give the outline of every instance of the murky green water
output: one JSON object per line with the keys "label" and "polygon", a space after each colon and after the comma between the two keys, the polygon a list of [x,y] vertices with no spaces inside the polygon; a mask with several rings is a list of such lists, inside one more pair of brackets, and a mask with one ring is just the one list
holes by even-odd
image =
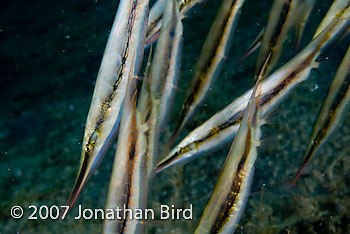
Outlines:
{"label": "murky green water", "polygon": [[[1,87],[0,98],[2,105],[0,112],[0,233],[100,233],[102,225],[102,220],[74,220],[77,210],[76,205],[65,220],[28,220],[30,205],[64,205],[73,185],[79,164],[82,137],[96,77],[109,31],[118,5],[117,1],[105,0],[42,1],[4,0],[0,8],[0,65]],[[239,224],[238,233],[350,233],[350,156],[350,115],[347,110],[344,120],[328,142],[318,152],[305,174],[294,189],[287,191],[286,186],[298,168],[307,146],[312,127],[323,98],[349,43],[348,37],[330,52],[329,59],[321,63],[320,68],[312,72],[310,79],[300,85],[292,94],[274,113],[263,128],[263,141],[256,164],[255,178],[245,214]],[[192,233],[214,186],[229,145],[219,151],[205,155],[183,166],[163,172],[154,179],[149,207],[157,207],[161,204],[174,204],[180,207],[187,207],[192,203],[194,211],[194,220],[147,222],[147,233]],[[251,86],[257,52],[241,63],[234,62],[255,38],[265,24],[272,1],[260,1],[246,0],[231,51],[228,56],[223,71],[207,101],[184,131],[182,136],[221,109]],[[178,112],[184,91],[190,79],[204,39],[219,6],[219,1],[209,0],[205,8],[197,8],[189,18],[184,20],[184,44],[182,72],[174,113]],[[88,208],[104,208],[112,165],[114,150],[110,150],[99,168],[89,182],[77,202]],[[310,40],[315,29],[330,5],[330,1],[320,0],[313,11],[302,42],[303,47]],[[282,60],[286,61],[293,56],[294,32],[286,40],[286,49]],[[10,208],[15,205],[23,206],[25,212],[22,219],[10,218]],[[173,127],[176,117],[175,113],[169,128]]]}

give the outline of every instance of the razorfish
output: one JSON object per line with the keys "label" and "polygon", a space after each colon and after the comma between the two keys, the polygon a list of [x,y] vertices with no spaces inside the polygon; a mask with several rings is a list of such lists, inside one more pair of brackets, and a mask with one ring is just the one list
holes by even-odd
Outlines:
{"label": "razorfish", "polygon": [[[119,5],[118,9],[108,41],[98,75],[86,124],[81,157],[81,164],[75,184],[67,203],[71,207],[80,193],[89,178],[97,167],[113,141],[115,140],[119,123],[121,108],[124,98],[127,83],[133,74],[129,73],[132,68],[138,71],[142,62],[143,57],[144,41],[148,16],[148,0],[122,0]],[[135,55],[135,60],[130,58],[131,53]]]}
{"label": "razorfish", "polygon": [[340,66],[337,71],[336,75],[331,84],[326,97],[323,102],[320,111],[314,124],[312,133],[311,138],[309,142],[308,148],[303,160],[302,166],[292,181],[291,186],[295,185],[295,184],[300,177],[315,154],[320,147],[327,139],[334,130],[339,123],[341,118],[350,99],[350,46]]}
{"label": "razorfish", "polygon": [[226,56],[229,50],[235,27],[240,14],[240,10],[245,0],[223,0],[221,7],[205,41],[197,63],[195,67],[194,75],[190,86],[187,92],[187,96],[181,112],[177,126],[175,128],[171,142],[175,139],[181,130],[204,101],[211,87],[220,73]]}
{"label": "razorfish", "polygon": [[287,35],[291,28],[297,25],[299,26],[299,33],[297,45],[298,46],[306,21],[312,10],[315,0],[275,0],[271,9],[267,25],[263,34],[261,45],[256,66],[256,71],[259,72],[268,54],[271,52],[271,58],[267,66],[266,71],[267,76],[270,72],[276,65],[280,57],[284,42]]}
{"label": "razorfish", "polygon": [[156,161],[159,137],[158,121],[159,109],[159,100],[154,98],[151,91],[149,82],[144,81],[137,105],[137,112],[140,119],[140,123],[145,126],[146,126],[147,130],[144,135],[143,139],[145,150],[145,157],[146,159],[145,164],[146,170],[146,174],[144,178],[145,183],[150,183],[154,170],[154,165]]}
{"label": "razorfish", "polygon": [[[224,164],[213,192],[204,210],[194,234],[221,233],[233,233],[241,217],[245,207],[252,183],[254,171],[254,165],[257,155],[257,148],[260,144],[261,130],[261,125],[265,122],[261,118],[261,114],[259,105],[261,92],[261,76],[259,76],[247,106],[244,112],[240,126]],[[265,68],[263,65],[262,72]],[[267,62],[270,56],[267,57]]]}
{"label": "razorfish", "polygon": [[[151,44],[158,39],[160,31],[162,26],[163,14],[165,8],[166,2],[166,0],[158,0],[153,6],[150,11],[146,40],[146,45],[150,45]],[[197,5],[202,4],[208,0],[177,0],[178,4],[179,11],[182,18],[186,17],[193,8]]]}
{"label": "razorfish", "polygon": [[[146,143],[147,125],[142,124],[140,115],[136,110],[136,86],[135,79],[129,79],[128,88],[124,101],[120,127],[118,140],[108,194],[106,206],[106,210],[113,210],[114,215],[119,215],[119,217],[115,217],[104,220],[104,226],[103,233],[107,234],[124,233],[142,233],[143,227],[140,219],[135,219],[135,215],[136,209],[145,210],[148,191],[148,186],[146,162]],[[114,212],[117,208],[121,211],[116,214]],[[126,208],[132,211],[127,213]]]}
{"label": "razorfish", "polygon": [[156,48],[154,58],[153,58],[150,70],[150,88],[153,94],[160,102],[158,121],[160,128],[164,126],[171,108],[177,85],[180,74],[181,57],[183,37],[183,31],[182,18],[180,13],[178,4],[176,0],[169,0],[166,5],[159,39]]}
{"label": "razorfish", "polygon": [[322,21],[316,30],[315,35],[314,33],[314,38],[320,33],[332,22],[340,15],[342,15],[350,6],[350,0],[335,0],[328,11],[327,12]]}
{"label": "razorfish", "polygon": [[[271,112],[277,105],[281,103],[286,96],[301,82],[308,78],[312,69],[317,67],[319,63],[318,58],[348,30],[350,22],[350,10],[347,10],[343,15],[339,15],[332,24],[328,26],[325,30],[306,47],[287,63],[263,80],[262,89],[261,107],[262,115],[264,116]],[[225,143],[234,137],[238,129],[244,110],[246,107],[252,90],[249,90],[235,100],[234,101],[191,132],[176,146],[168,154],[157,166],[156,171],[160,171],[168,167],[188,160],[202,153],[213,150]]]}
{"label": "razorfish", "polygon": [[[149,123],[148,154],[148,168],[153,169],[157,161],[158,149],[158,144],[160,131],[164,126],[167,120],[167,116],[170,111],[176,89],[180,71],[183,27],[177,1],[173,0],[169,0],[166,5],[166,6],[162,23],[163,23],[160,35],[153,58],[152,63],[148,63],[145,74],[145,78],[142,85],[140,97],[138,101],[138,108],[141,113],[148,113],[147,118]],[[151,58],[151,54],[150,52],[149,61]]]}
{"label": "razorfish", "polygon": [[[121,125],[123,129],[120,134],[124,137],[118,140],[117,149],[109,195],[108,194],[107,208],[114,209],[118,207],[125,207],[135,212],[135,209],[144,210],[146,206],[147,194],[148,186],[154,166],[154,160],[158,143],[160,123],[165,119],[165,114],[161,115],[160,108],[170,104],[167,100],[171,100],[172,90],[177,82],[179,70],[179,61],[182,39],[182,27],[181,18],[179,15],[179,9],[175,0],[169,0],[166,4],[162,23],[163,23],[152,64],[150,62],[152,55],[152,49],[149,56],[141,90],[137,105],[137,110],[132,111],[132,105],[129,106],[125,105]],[[128,216],[121,220],[117,220],[105,221],[105,233],[138,233],[143,231],[142,221]],[[167,97],[164,102],[162,107],[163,96]]]}

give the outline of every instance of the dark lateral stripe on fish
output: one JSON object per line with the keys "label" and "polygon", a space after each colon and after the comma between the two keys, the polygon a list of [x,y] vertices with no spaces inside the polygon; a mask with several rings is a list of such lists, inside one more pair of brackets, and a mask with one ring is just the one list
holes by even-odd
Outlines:
{"label": "dark lateral stripe on fish", "polygon": [[[126,26],[126,32],[127,34],[123,48],[121,64],[117,76],[118,78],[113,86],[112,92],[107,96],[105,100],[100,106],[100,111],[97,115],[96,123],[92,124],[94,127],[92,133],[86,133],[87,142],[83,145],[82,160],[81,167],[79,170],[78,176],[74,186],[67,203],[70,207],[72,206],[89,178],[98,165],[102,158],[101,155],[105,154],[110,145],[110,140],[116,136],[119,121],[119,117],[116,120],[114,124],[112,129],[107,132],[106,140],[102,143],[102,149],[98,151],[97,157],[92,158],[95,151],[95,144],[99,139],[101,132],[101,126],[104,122],[107,116],[106,115],[108,110],[111,106],[110,104],[114,97],[119,84],[122,78],[124,71],[128,55],[129,47],[131,36],[138,10],[139,0],[133,0],[131,8],[129,15],[128,22]],[[89,165],[92,159],[92,165],[90,168]],[[121,111],[119,111],[118,117],[120,115]],[[91,111],[89,111],[90,116]]]}
{"label": "dark lateral stripe on fish", "polygon": [[345,7],[342,9],[340,14],[344,14],[344,13],[347,9],[348,8],[350,7],[350,2],[348,2],[346,6],[345,4]]}
{"label": "dark lateral stripe on fish", "polygon": [[[283,82],[270,92],[266,95],[262,97],[261,104],[259,105],[263,105],[267,103],[272,100],[274,96],[278,94],[289,82],[293,80],[294,77],[304,70],[305,67],[309,66],[309,65],[312,61],[315,55],[320,49],[328,39],[330,37],[325,37],[325,38],[314,50],[296,70],[289,75]],[[344,27],[341,33],[342,34],[346,33],[346,27]],[[327,51],[328,47],[327,47],[322,50]],[[321,57],[323,52],[324,51],[321,51],[321,55],[318,57]],[[314,59],[317,61],[318,59],[319,58]]]}
{"label": "dark lateral stripe on fish", "polygon": [[[318,63],[317,59],[327,48],[333,44],[338,37],[346,32],[349,27],[350,22],[349,19],[343,17],[343,15],[339,15],[333,23],[327,27],[317,40],[309,50],[312,50],[307,52],[303,50],[299,56],[302,61],[298,62],[293,61],[294,65],[293,71],[283,75],[284,76],[288,76],[283,78],[276,86],[262,95],[260,105],[266,106],[268,109],[266,113],[264,111],[263,115],[268,114],[269,110],[280,103],[282,99],[278,99],[281,92],[281,98],[285,97],[289,89],[285,89],[285,86],[290,86],[295,87],[294,83],[298,83],[304,80],[303,75],[304,72],[302,68],[306,68],[305,72],[306,72],[307,77],[312,67],[316,67]],[[218,117],[215,115],[204,123],[208,125],[213,130],[204,130],[202,125],[194,130],[171,151],[170,155],[168,155],[166,160],[173,161],[172,165],[166,164],[162,160],[163,168],[157,168],[158,172],[182,161],[187,161],[194,156],[205,151],[208,151],[216,147],[221,143],[228,139],[229,128],[226,130],[220,132],[218,127],[213,123],[207,123],[210,121],[215,121],[220,120],[221,125],[225,125],[227,121],[223,121],[224,113],[225,109],[217,113]],[[222,135],[224,138],[215,145],[213,141],[205,141],[205,139],[211,139],[207,135],[215,135],[214,132],[218,135]],[[191,139],[195,131],[198,136],[194,139]],[[232,129],[232,135],[235,134],[236,129]],[[176,160],[170,160],[171,157],[176,157]],[[239,123],[238,121],[236,125],[231,127],[238,127]],[[208,143],[209,145],[206,149],[204,146]],[[309,44],[305,49],[306,49],[313,44]],[[306,53],[306,59],[302,55]],[[292,79],[297,77],[296,82]],[[186,155],[190,153],[190,157]],[[184,154],[187,157],[182,157]],[[349,13],[347,10],[345,14]],[[236,115],[238,112],[232,114]],[[310,56],[312,54],[312,59]],[[232,112],[229,108],[228,110]]]}
{"label": "dark lateral stripe on fish", "polygon": [[[132,184],[132,180],[133,160],[135,152],[135,145],[134,141],[131,145],[129,154],[129,158],[127,168],[128,166],[127,174],[126,193],[126,200],[124,204],[126,204],[126,208],[130,207],[129,206],[130,201]],[[125,228],[127,223],[128,218],[128,214],[126,213],[125,217],[123,217],[122,227],[121,228],[120,233],[124,233]],[[132,138],[134,138],[133,136]]]}
{"label": "dark lateral stripe on fish", "polygon": [[[211,54],[210,58],[213,58],[209,60],[203,71],[199,77],[200,79],[202,74],[203,75],[206,74],[211,65],[215,59],[219,48],[217,47],[221,44],[223,35],[224,35],[225,31],[224,29],[226,28],[232,12],[232,7],[236,4],[238,0],[236,0],[232,2],[230,7],[231,11],[229,12],[228,13],[223,24],[220,25],[222,26],[219,30],[221,33],[214,39],[216,39],[216,43],[215,44],[211,49],[210,54]],[[197,92],[199,87],[196,86],[194,90]]]}
{"label": "dark lateral stripe on fish", "polygon": [[251,146],[251,130],[249,127],[247,132],[245,149],[236,171],[236,175],[232,182],[231,188],[224,203],[221,206],[219,213],[220,214],[215,221],[215,224],[210,232],[211,233],[218,233],[227,222],[228,221],[231,210],[235,206],[237,197],[240,192],[241,188],[242,181],[244,177],[244,172],[242,172],[245,163],[248,156],[250,152]]}
{"label": "dark lateral stripe on fish", "polygon": [[[215,224],[212,228],[211,233],[219,233],[222,229],[230,220],[230,215],[237,204],[237,200],[242,191],[243,179],[250,175],[245,171],[246,162],[253,148],[255,149],[255,147],[252,147],[252,128],[248,125],[245,140],[244,150],[236,169],[234,173],[231,188],[224,202],[221,206],[219,213],[215,221]],[[255,106],[255,110],[249,118],[248,123],[249,121],[252,127],[258,127],[258,110],[260,106],[260,97],[258,97],[258,101],[256,101]],[[261,77],[271,56],[270,52],[265,61],[261,71],[257,79],[257,83],[254,88],[252,96],[250,100],[257,98],[256,96],[256,90],[257,86],[261,80]],[[249,103],[246,110],[249,111]],[[236,143],[234,141],[233,145]]]}
{"label": "dark lateral stripe on fish", "polygon": [[[189,151],[193,148],[197,148],[200,143],[204,142],[213,137],[216,136],[217,133],[222,131],[234,125],[239,123],[242,119],[244,111],[240,111],[235,115],[228,121],[221,125],[216,128],[213,129],[204,137],[198,140],[194,141],[190,144],[186,146],[181,148],[177,151],[173,157],[159,165],[157,166],[160,168],[165,165],[172,161],[175,161],[177,155],[180,155]],[[261,98],[260,106],[262,106],[272,100],[274,96],[278,95],[283,88],[285,88],[290,81],[292,81],[295,76],[300,72],[302,72],[305,67],[308,66],[308,63],[303,63],[298,69],[290,74],[283,82],[270,92],[263,96]],[[317,54],[318,47],[308,58],[309,62],[314,56],[316,52]]]}
{"label": "dark lateral stripe on fish", "polygon": [[184,147],[180,148],[180,150],[174,154],[174,157],[173,157],[159,165],[157,166],[160,168],[165,165],[172,161],[178,160],[175,157],[178,155],[185,153],[197,147],[202,143],[203,143],[213,137],[214,137],[220,132],[228,128],[241,122],[243,115],[244,111],[240,111],[235,115],[227,122],[221,125],[220,125],[216,128],[211,129],[211,131],[206,135],[202,138],[192,142],[191,144],[187,145]]}
{"label": "dark lateral stripe on fish", "polygon": [[[128,176],[127,181],[126,194],[126,198],[125,205],[126,203],[126,208],[130,207],[130,199],[132,192],[132,180],[134,165],[133,166],[134,162],[133,160],[135,155],[135,149],[136,141],[135,143],[136,138],[135,134],[131,134],[131,138],[129,141],[131,140],[132,141],[129,154],[128,166],[127,175]],[[123,221],[122,228],[120,233],[123,233],[125,228],[126,228],[128,218],[128,214],[126,214]],[[134,129],[134,126],[131,128]]]}
{"label": "dark lateral stripe on fish", "polygon": [[[261,104],[259,105],[263,106],[264,105],[273,99],[273,97],[279,94],[281,90],[283,90],[288,84],[290,82],[294,79],[294,77],[304,70],[305,67],[309,66],[308,63],[304,63],[300,65],[299,68],[294,71],[282,82],[274,89],[266,95],[264,95],[261,99]],[[312,55],[311,53],[307,60],[310,62],[314,56],[314,55],[317,51],[316,49]]]}
{"label": "dark lateral stripe on fish", "polygon": [[[232,11],[228,11],[224,21],[221,25],[220,29],[216,29],[221,33],[217,35],[217,37],[212,39],[216,42],[210,49],[212,50],[208,53],[212,55],[207,57],[211,58],[208,62],[205,67],[202,68],[200,73],[196,78],[193,83],[193,85],[194,85],[190,94],[186,100],[184,106],[183,111],[181,112],[178,124],[175,129],[180,129],[183,124],[183,122],[188,114],[190,110],[190,108],[193,102],[197,97],[197,96],[201,89],[203,83],[202,80],[204,76],[208,73],[208,71],[213,63],[214,60],[216,60],[217,54],[219,50],[219,46],[222,42],[222,38],[225,32],[224,28],[226,28],[231,15]],[[235,4],[236,4],[238,0],[236,0],[231,3],[230,9],[232,9]]]}
{"label": "dark lateral stripe on fish", "polygon": [[[283,4],[282,8],[278,21],[278,23],[269,43],[268,46],[269,50],[265,52],[271,52],[276,44],[284,26],[288,18],[289,12],[291,8],[292,0],[289,0]],[[257,71],[260,71],[263,65],[262,63],[260,68],[259,66],[257,69]],[[264,39],[264,34],[262,39],[263,41]],[[269,64],[272,61],[271,58]],[[276,0],[274,1],[278,1],[280,0]]]}
{"label": "dark lateral stripe on fish", "polygon": [[100,127],[103,123],[106,117],[107,110],[110,108],[110,104],[112,101],[118,88],[120,82],[124,73],[126,62],[128,55],[129,45],[132,31],[134,24],[134,20],[135,20],[138,2],[138,0],[134,0],[133,3],[129,17],[127,27],[127,32],[128,34],[125,45],[121,60],[122,62],[119,68],[119,69],[116,82],[113,86],[113,90],[109,97],[106,98],[106,99],[101,105],[100,117],[96,124],[95,130],[94,131],[89,138],[87,145],[91,145],[91,141],[92,137],[96,130],[98,132]]}
{"label": "dark lateral stripe on fish", "polygon": [[347,75],[343,84],[335,100],[337,100],[337,101],[333,103],[328,113],[328,117],[324,123],[323,126],[324,126],[320,132],[319,131],[315,139],[314,143],[308,152],[307,155],[303,161],[303,165],[307,165],[315,151],[320,145],[327,134],[330,126],[335,118],[336,116],[335,114],[339,106],[345,95],[346,95],[350,88],[350,70],[348,74],[349,75]]}
{"label": "dark lateral stripe on fish", "polygon": [[288,14],[291,7],[292,0],[288,0],[288,2],[287,2],[283,5],[282,9],[278,22],[276,29],[273,34],[272,39],[270,43],[270,48],[274,48],[273,47],[276,43],[277,39],[281,33],[282,29],[285,24],[288,17]]}
{"label": "dark lateral stripe on fish", "polygon": [[288,187],[290,188],[294,186],[300,178],[316,152],[321,145],[326,142],[326,141],[337,125],[341,117],[350,96],[350,69],[348,65],[350,61],[350,48],[348,50],[327,92],[327,95],[323,101],[314,125],[308,147],[303,159],[301,167],[296,174]]}
{"label": "dark lateral stripe on fish", "polygon": [[[125,194],[124,203],[127,209],[131,206],[131,200],[133,183],[134,170],[135,168],[134,163],[135,165],[136,146],[138,143],[137,139],[138,133],[138,129],[136,115],[136,103],[134,103],[134,99],[132,98],[133,103],[131,104],[132,106],[132,111],[130,114],[131,121],[130,125],[131,125],[129,132],[130,131],[127,142],[128,152],[128,158],[126,168],[126,180],[125,187],[123,190],[125,189]],[[120,233],[124,233],[127,227],[128,222],[129,218],[128,217],[128,213],[126,213],[125,217],[121,220],[119,222],[121,226],[119,232]],[[135,88],[128,88],[130,89],[126,91],[131,93],[136,92]],[[127,92],[126,97],[126,98],[130,98],[132,96],[128,93]]]}
{"label": "dark lateral stripe on fish", "polygon": [[161,14],[154,20],[155,21],[151,23],[152,27],[150,27],[149,26],[148,31],[152,31],[155,27],[156,26],[158,21],[159,21],[163,18],[163,14]]}
{"label": "dark lateral stripe on fish", "polygon": [[[240,111],[230,119],[230,120],[214,129],[211,130],[206,136],[199,140],[195,141],[189,145],[186,146],[180,149],[175,155],[176,156],[185,152],[189,151],[189,148],[193,148],[191,146],[199,144],[206,141],[217,134],[217,133],[230,127],[236,124],[240,123],[244,111]],[[275,96],[280,93],[281,90],[286,87],[289,82],[292,81],[295,76],[300,72],[302,72],[305,67],[309,64],[305,62],[295,71],[290,74],[283,82],[270,92],[262,97],[261,99],[260,106],[262,106],[272,100],[274,96]],[[313,53],[311,53],[306,61],[311,61],[311,60],[317,52],[318,48],[316,48]],[[166,164],[166,162],[163,163]]]}
{"label": "dark lateral stripe on fish", "polygon": [[[334,0],[331,6],[326,15],[320,24],[316,31],[314,35],[314,38],[323,31],[326,26],[330,23],[330,19],[334,20],[334,18],[338,18],[344,14],[348,9],[350,6],[350,2],[349,0],[345,0],[346,1],[348,1],[346,5],[344,5],[344,8],[339,9],[339,3],[344,0],[342,0]],[[333,10],[339,10],[339,11],[334,13]],[[336,16],[332,17],[333,15],[331,14],[333,14]]]}

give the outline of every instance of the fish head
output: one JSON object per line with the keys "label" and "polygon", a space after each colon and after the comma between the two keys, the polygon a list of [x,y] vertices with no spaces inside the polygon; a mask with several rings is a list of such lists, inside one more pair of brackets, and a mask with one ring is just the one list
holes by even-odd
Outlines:
{"label": "fish head", "polygon": [[80,166],[76,180],[72,191],[67,202],[67,206],[68,205],[70,209],[74,204],[77,198],[85,186],[87,181],[96,169],[100,163],[111,143],[111,139],[114,139],[114,134],[113,133],[108,136],[103,136],[100,130],[96,129],[90,134],[85,134],[86,136],[83,145],[81,155]]}

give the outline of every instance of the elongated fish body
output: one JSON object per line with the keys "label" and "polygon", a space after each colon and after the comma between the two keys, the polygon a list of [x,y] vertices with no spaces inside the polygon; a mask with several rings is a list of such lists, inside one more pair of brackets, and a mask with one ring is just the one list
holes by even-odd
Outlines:
{"label": "elongated fish body", "polygon": [[146,163],[147,169],[147,175],[149,179],[150,180],[154,171],[155,164],[158,160],[157,159],[158,155],[159,135],[159,133],[160,135],[158,118],[159,114],[159,100],[157,99],[153,99],[151,96],[151,108],[149,117],[146,121],[148,122],[144,123],[148,125],[147,139],[146,137],[147,143]]}
{"label": "elongated fish body", "polygon": [[[318,66],[317,58],[339,38],[348,30],[350,22],[349,14],[349,10],[328,27],[304,49],[295,57],[282,67],[263,80],[262,88],[261,107],[262,115],[264,116],[271,112],[277,105],[281,103],[286,96],[301,82],[307,79],[312,69]],[[191,132],[157,165],[156,171],[158,172],[172,165],[189,160],[196,156],[219,147],[233,138],[237,131],[245,108],[246,108],[252,90],[249,90],[234,101]]]}
{"label": "elongated fish body", "polygon": [[150,106],[149,110],[145,113],[143,113],[143,124],[147,125],[148,131],[147,130],[146,141],[146,160],[147,176],[148,180],[150,180],[154,171],[155,164],[157,161],[158,152],[159,134],[159,124],[158,120],[159,112],[159,100],[152,97],[152,94],[150,90],[149,95],[149,102]]}
{"label": "elongated fish body", "polygon": [[[180,61],[182,45],[182,37],[183,29],[178,5],[176,0],[169,0],[166,4],[162,22],[163,24],[160,35],[153,58],[152,63],[148,62],[145,74],[145,79],[143,82],[140,95],[138,102],[138,110],[143,114],[143,121],[148,123],[149,128],[147,142],[147,161],[148,175],[150,176],[154,168],[157,161],[160,130],[165,124],[167,116],[170,111],[180,70]],[[150,52],[149,60],[150,62],[152,56]]]}
{"label": "elongated fish body", "polygon": [[210,88],[214,83],[221,71],[224,60],[228,52],[236,23],[239,16],[240,10],[245,0],[225,0],[222,4],[217,16],[209,32],[200,54],[199,59],[196,65],[194,75],[191,86],[189,87],[188,94],[182,109],[178,123],[175,129],[174,137],[176,137],[181,130],[205,99],[208,93]]}
{"label": "elongated fish body", "polygon": [[317,0],[308,0],[310,1],[305,1],[301,4],[298,6],[300,6],[299,10],[299,14],[296,14],[296,18],[297,35],[297,39],[295,51],[299,51],[302,37],[307,21],[312,11]]}
{"label": "elongated fish body", "polygon": [[158,0],[152,7],[150,10],[148,24],[147,29],[146,44],[148,45],[155,41],[158,38],[162,23],[162,19],[165,6],[167,1],[165,0]]}
{"label": "elongated fish body", "polygon": [[[155,41],[156,41],[159,35],[161,29],[163,17],[163,12],[165,8],[166,2],[165,0],[158,0],[151,9],[149,19],[146,41],[146,45],[149,45]],[[208,0],[177,0],[180,14],[182,18],[186,17],[193,8],[197,5],[202,4]]]}
{"label": "elongated fish body", "polygon": [[[131,76],[130,69],[139,70],[143,55],[145,32],[148,15],[148,0],[121,0],[105,51],[96,83],[94,92],[86,124],[81,160],[81,164],[76,182],[68,202],[69,206],[73,204],[88,179],[101,161],[107,150],[116,136],[119,123],[121,107],[123,103],[127,83]],[[134,60],[130,59],[132,54],[134,54]]]}
{"label": "elongated fish body", "polygon": [[[132,191],[130,198],[129,204],[129,208],[135,211],[137,209],[144,211],[147,207],[148,189],[150,175],[153,169],[148,167],[149,145],[148,145],[149,124],[146,122],[142,122],[142,116],[140,112],[136,112],[137,127],[137,131],[138,135],[136,141],[137,143],[135,147],[135,156],[133,160],[131,187]],[[131,220],[129,216],[126,225],[125,233],[142,233],[144,228],[141,222],[143,220],[132,219]]]}
{"label": "elongated fish body", "polygon": [[145,208],[145,202],[147,198],[147,179],[145,179],[146,172],[145,155],[145,142],[142,137],[147,129],[141,127],[140,118],[137,116],[135,99],[133,98],[136,88],[135,80],[133,79],[128,82],[128,90],[125,96],[122,113],[121,124],[117,146],[107,200],[106,209],[122,209],[120,216],[113,219],[105,219],[104,224],[104,233],[108,234],[121,233],[142,233],[142,226],[140,223],[141,220],[137,220],[129,214],[124,217],[124,207],[135,211],[136,208],[143,209]]}
{"label": "elongated fish body", "polygon": [[325,17],[324,17],[322,21],[316,30],[315,35],[314,33],[314,38],[318,35],[330,24],[338,17],[346,11],[350,6],[350,0],[334,0],[334,1],[330,8],[327,12]]}
{"label": "elongated fish body", "polygon": [[271,10],[266,28],[262,39],[261,46],[259,53],[256,67],[256,71],[259,72],[264,61],[269,53],[271,52],[271,58],[266,70],[266,74],[267,76],[277,63],[280,57],[281,52],[283,47],[283,44],[287,34],[291,28],[299,23],[300,25],[300,34],[303,30],[303,25],[311,11],[314,4],[316,0],[275,0]]}
{"label": "elongated fish body", "polygon": [[151,66],[151,84],[150,88],[155,98],[159,100],[160,103],[158,119],[158,126],[163,127],[169,112],[170,112],[180,72],[182,41],[183,32],[182,19],[177,2],[173,0],[169,0],[166,5],[166,6],[162,23],[163,23],[158,42],[156,48],[154,57]]}
{"label": "elongated fish body", "polygon": [[322,106],[314,125],[309,145],[303,161],[302,167],[297,174],[292,183],[293,186],[302,174],[304,170],[309,163],[311,159],[317,151],[322,144],[326,141],[339,123],[341,118],[350,99],[350,46],[334,78],[328,91],[327,95],[322,104]]}
{"label": "elongated fish body", "polygon": [[221,233],[233,233],[239,221],[244,210],[245,206],[250,190],[253,178],[254,165],[257,155],[257,148],[260,144],[261,133],[260,128],[263,122],[259,109],[261,87],[260,80],[258,80],[251,95],[251,98],[245,111],[238,131],[225,162],[213,192],[204,210],[194,234]]}
{"label": "elongated fish body", "polygon": [[[145,135],[146,159],[146,164],[147,178],[148,182],[152,175],[157,154],[156,150],[158,146],[159,131],[158,128],[159,103],[159,100],[154,98],[150,86],[151,80],[146,75],[146,79],[143,81],[141,91],[138,99],[137,108],[137,113],[139,113],[140,119],[141,124],[147,126],[147,134]],[[149,58],[150,60],[151,54]],[[144,74],[148,74],[147,72]]]}

